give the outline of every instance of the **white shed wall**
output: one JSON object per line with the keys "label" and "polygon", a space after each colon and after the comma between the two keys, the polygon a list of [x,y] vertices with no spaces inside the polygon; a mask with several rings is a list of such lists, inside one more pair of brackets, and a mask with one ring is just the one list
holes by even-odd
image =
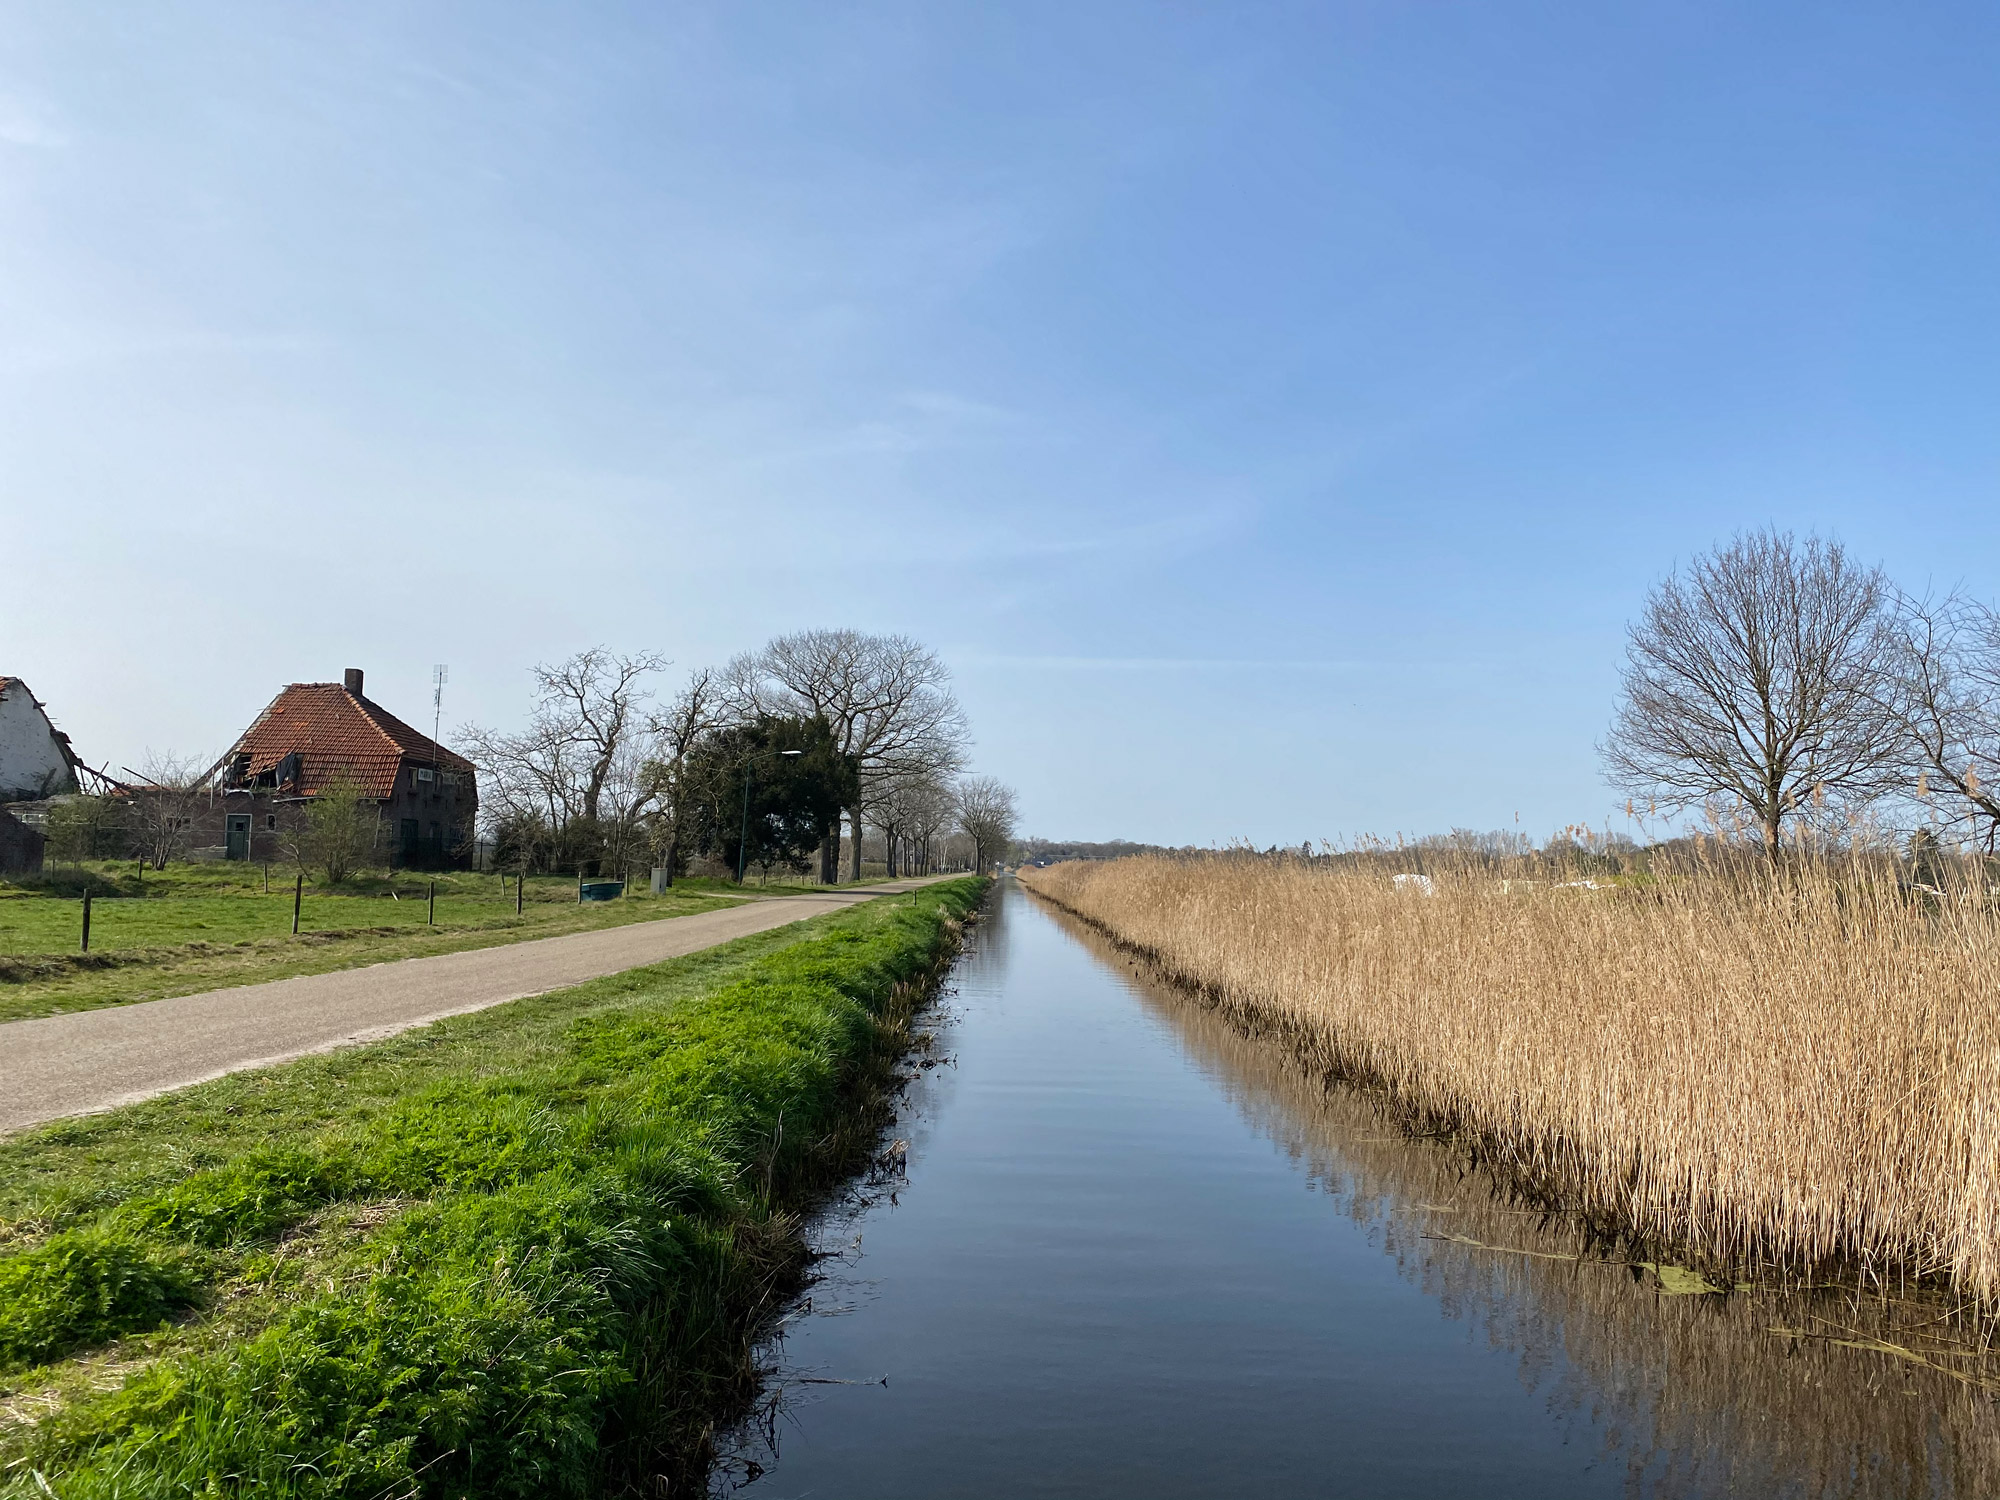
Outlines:
{"label": "white shed wall", "polygon": [[26,687],[16,679],[0,690],[0,800],[34,798],[48,793],[75,791],[67,761],[47,719]]}

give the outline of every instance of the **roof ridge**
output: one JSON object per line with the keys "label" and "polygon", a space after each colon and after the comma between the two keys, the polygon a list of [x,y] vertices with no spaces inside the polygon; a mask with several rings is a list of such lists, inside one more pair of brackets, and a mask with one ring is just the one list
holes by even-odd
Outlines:
{"label": "roof ridge", "polygon": [[338,692],[359,711],[370,727],[401,755],[407,748],[379,721],[378,713],[394,721],[394,717],[362,695],[352,694],[341,684],[326,684]]}
{"label": "roof ridge", "polygon": [[[366,696],[356,700],[369,715],[375,728],[384,734],[401,753],[429,752],[437,759],[470,764],[465,758],[450,750],[431,736],[427,736]],[[406,744],[379,721],[385,719],[416,741],[416,745]]]}

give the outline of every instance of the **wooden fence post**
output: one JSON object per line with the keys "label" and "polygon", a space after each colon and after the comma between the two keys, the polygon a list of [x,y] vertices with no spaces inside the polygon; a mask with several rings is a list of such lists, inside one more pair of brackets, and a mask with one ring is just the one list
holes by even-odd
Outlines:
{"label": "wooden fence post", "polygon": [[303,876],[301,871],[297,876],[295,882],[295,898],[292,922],[292,934],[298,936],[300,929],[302,902]]}
{"label": "wooden fence post", "polygon": [[92,908],[92,895],[90,886],[86,883],[83,895],[81,941],[81,952],[89,952]]}

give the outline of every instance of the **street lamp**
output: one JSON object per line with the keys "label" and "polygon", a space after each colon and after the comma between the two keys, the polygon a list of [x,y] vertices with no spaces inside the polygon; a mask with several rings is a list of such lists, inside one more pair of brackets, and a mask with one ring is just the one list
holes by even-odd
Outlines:
{"label": "street lamp", "polygon": [[797,757],[804,753],[799,750],[765,751],[746,758],[743,763],[745,774],[742,821],[739,845],[739,858],[737,882],[740,886],[744,883],[745,867],[747,856],[747,835],[749,799],[752,776],[751,768],[757,760],[774,754],[783,757]]}

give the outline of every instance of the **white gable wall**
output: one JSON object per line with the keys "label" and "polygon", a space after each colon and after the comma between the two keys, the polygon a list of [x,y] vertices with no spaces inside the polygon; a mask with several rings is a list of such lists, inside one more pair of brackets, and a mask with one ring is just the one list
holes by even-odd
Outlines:
{"label": "white gable wall", "polygon": [[0,801],[29,799],[76,790],[73,774],[49,721],[25,685],[17,679],[8,679],[0,689]]}

